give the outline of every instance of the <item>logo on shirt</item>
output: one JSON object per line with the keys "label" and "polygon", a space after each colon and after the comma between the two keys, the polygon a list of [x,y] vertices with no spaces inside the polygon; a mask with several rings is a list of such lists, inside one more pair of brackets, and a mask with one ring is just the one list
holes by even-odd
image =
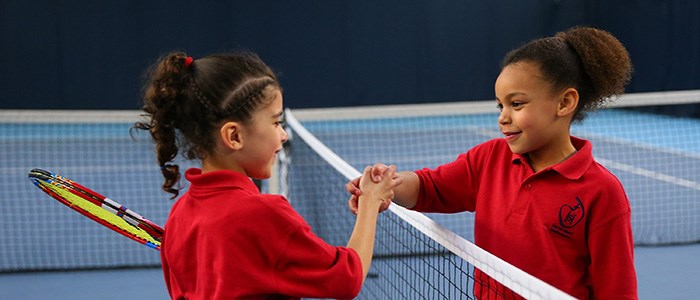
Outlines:
{"label": "logo on shirt", "polygon": [[577,225],[583,218],[585,214],[585,209],[583,204],[579,197],[575,197],[576,203],[567,203],[561,206],[559,210],[558,220],[558,224],[553,224],[550,230],[554,232],[569,238],[572,236],[573,232],[569,230]]}

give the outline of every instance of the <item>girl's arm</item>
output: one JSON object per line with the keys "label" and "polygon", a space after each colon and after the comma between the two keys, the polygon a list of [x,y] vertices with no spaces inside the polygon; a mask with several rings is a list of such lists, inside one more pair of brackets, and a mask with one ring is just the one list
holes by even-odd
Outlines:
{"label": "girl's arm", "polygon": [[414,207],[417,203],[420,186],[419,178],[417,174],[411,171],[404,171],[398,173],[398,177],[400,178],[401,184],[394,188],[394,197],[393,201],[403,207],[410,209]]}
{"label": "girl's arm", "polygon": [[376,183],[369,179],[373,167],[367,167],[364,172],[359,184],[364,192],[359,198],[357,210],[357,217],[353,231],[346,247],[356,250],[362,263],[363,273],[363,282],[367,275],[370,267],[373,252],[376,228],[376,223],[380,207],[384,202],[391,201],[394,195],[392,189],[394,185],[395,171],[395,167],[387,168],[384,172],[380,173],[380,180]]}

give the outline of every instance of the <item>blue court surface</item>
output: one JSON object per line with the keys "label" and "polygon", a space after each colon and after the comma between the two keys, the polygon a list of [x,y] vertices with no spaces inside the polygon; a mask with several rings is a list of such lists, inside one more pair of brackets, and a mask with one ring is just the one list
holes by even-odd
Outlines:
{"label": "blue court surface", "polygon": [[[7,274],[0,274],[0,293],[3,299],[70,299],[74,300],[89,299],[169,299],[160,269],[136,269],[130,270],[86,271]],[[700,295],[700,285],[698,281],[700,274],[700,244],[678,246],[656,247],[636,247],[635,252],[635,261],[638,280],[640,299],[692,299]]]}

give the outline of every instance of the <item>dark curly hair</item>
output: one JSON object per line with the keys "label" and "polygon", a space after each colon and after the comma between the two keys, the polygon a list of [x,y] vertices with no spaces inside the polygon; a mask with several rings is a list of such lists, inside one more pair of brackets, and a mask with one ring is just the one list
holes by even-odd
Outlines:
{"label": "dark curly hair", "polygon": [[607,31],[588,27],[575,27],[563,32],[559,32],[552,37],[543,38],[534,40],[508,53],[503,60],[501,67],[524,61],[533,62],[539,65],[543,76],[556,89],[563,89],[569,87],[575,88],[579,94],[579,103],[573,118],[574,121],[584,121],[587,112],[593,111],[604,106],[615,97],[623,93],[625,85],[630,81],[633,68],[627,51],[620,41]]}
{"label": "dark curly hair", "polygon": [[155,152],[165,180],[162,189],[176,197],[180,190],[174,186],[180,181],[179,165],[172,163],[180,151],[188,159],[203,159],[213,151],[215,142],[213,132],[224,121],[249,122],[253,112],[266,104],[272,99],[271,94],[275,89],[281,89],[275,74],[257,55],[247,52],[211,55],[194,60],[181,52],[173,52],[162,56],[147,72],[147,83],[144,89],[144,104],[143,108],[145,121],[135,123],[132,128],[149,131],[155,143]]}

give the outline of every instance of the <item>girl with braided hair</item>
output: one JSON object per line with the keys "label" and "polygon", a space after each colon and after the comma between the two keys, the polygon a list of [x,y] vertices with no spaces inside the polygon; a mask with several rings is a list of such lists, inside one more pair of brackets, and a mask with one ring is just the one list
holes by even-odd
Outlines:
{"label": "girl with braided hair", "polygon": [[[456,160],[436,168],[395,173],[403,182],[394,189],[394,203],[417,211],[449,213],[468,211],[475,212],[475,243],[504,260],[579,299],[637,299],[636,275],[634,267],[630,204],[623,187],[616,177],[593,159],[591,142],[570,135],[570,124],[584,120],[586,113],[605,105],[608,100],[622,93],[631,76],[632,67],[627,50],[616,38],[606,31],[585,27],[576,27],[549,37],[534,40],[508,53],[503,60],[501,72],[495,83],[496,102],[500,113],[497,121],[504,137],[487,141],[458,156]],[[476,269],[475,295],[482,299],[503,298],[521,298]],[[365,194],[358,182],[363,176],[347,183],[346,188],[352,195],[349,204],[351,211],[357,211],[357,196]],[[380,163],[373,165],[372,178],[387,169],[386,165]]]}
{"label": "girl with braided hair", "polygon": [[378,183],[366,180],[359,183],[364,192],[359,202],[359,212],[353,232],[346,247],[331,246],[312,233],[309,226],[282,195],[262,195],[251,179],[269,179],[275,157],[288,137],[282,126],[283,102],[280,84],[271,69],[255,55],[250,53],[237,53],[206,56],[195,60],[178,51],[163,56],[151,69],[144,99],[145,121],[136,123],[133,128],[149,131],[155,143],[157,160],[164,177],[163,189],[177,198],[179,191],[176,186],[181,177],[179,167],[173,161],[180,151],[187,159],[201,161],[201,167],[186,170],[185,177],[190,183],[189,188],[173,205],[166,223],[161,257],[165,281],[172,299],[296,299],[304,297],[321,298],[352,298],[357,295],[369,269],[374,244],[376,220],[380,205],[392,197],[392,188],[399,182],[392,179],[395,169],[388,169],[383,180]]}

